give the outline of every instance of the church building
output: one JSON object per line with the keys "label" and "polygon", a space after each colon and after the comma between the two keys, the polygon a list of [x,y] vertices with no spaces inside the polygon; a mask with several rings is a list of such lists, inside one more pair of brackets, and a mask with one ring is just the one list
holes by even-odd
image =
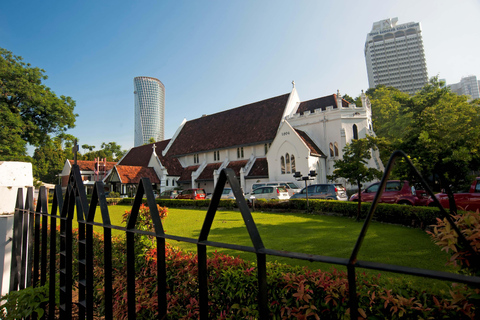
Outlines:
{"label": "church building", "polygon": [[[204,188],[208,194],[213,191],[220,172],[224,168],[232,168],[238,178],[245,193],[250,192],[253,184],[268,181],[297,182],[293,176],[298,170],[303,176],[314,170],[318,174],[311,183],[327,183],[327,175],[332,174],[334,161],[342,158],[342,148],[353,139],[364,138],[368,135],[373,135],[370,101],[362,91],[362,107],[345,101],[339,93],[307,101],[301,101],[294,84],[292,91],[289,93],[188,121],[184,120],[171,139],[132,148],[119,162],[103,181],[112,185],[112,190],[127,195],[130,187],[138,183],[141,173],[149,172],[148,176],[159,192],[177,188]],[[384,170],[378,152],[374,152],[369,166]]]}

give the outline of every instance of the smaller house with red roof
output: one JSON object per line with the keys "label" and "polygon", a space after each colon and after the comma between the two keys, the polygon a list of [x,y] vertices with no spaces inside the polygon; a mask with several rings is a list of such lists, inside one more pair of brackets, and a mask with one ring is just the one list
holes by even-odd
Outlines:
{"label": "smaller house with red roof", "polygon": [[[102,181],[107,175],[111,169],[115,166],[116,162],[109,162],[104,159],[96,159],[93,161],[81,160],[77,160],[77,164],[79,167],[82,180],[86,188],[87,195],[93,193],[93,186],[96,181]],[[59,175],[60,184],[64,189],[68,184],[68,179],[75,160],[66,160],[62,171]]]}
{"label": "smaller house with red roof", "polygon": [[165,140],[156,143],[134,147],[125,155],[106,177],[104,180],[105,183],[110,185],[110,190],[118,192],[122,195],[126,195],[131,196],[135,194],[137,186],[141,178],[149,178],[152,184],[154,189],[160,192],[178,187],[175,182],[181,176],[183,169],[178,159],[166,157],[162,156],[161,152],[168,144],[170,140]]}

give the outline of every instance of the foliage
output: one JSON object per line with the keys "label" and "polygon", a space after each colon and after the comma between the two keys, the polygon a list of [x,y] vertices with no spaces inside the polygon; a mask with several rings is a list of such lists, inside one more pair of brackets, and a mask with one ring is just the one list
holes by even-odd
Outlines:
{"label": "foliage", "polygon": [[107,142],[109,143],[102,142],[100,150],[92,151],[95,146],[83,145],[82,144],[82,148],[90,150],[89,152],[85,153],[82,157],[83,160],[88,160],[92,161],[96,158],[107,159],[107,161],[118,161],[126,154],[127,150],[122,150],[120,145],[115,142]]}
{"label": "foliage", "polygon": [[[268,301],[271,319],[341,319],[347,317],[350,312],[348,306],[349,293],[346,273],[334,269],[330,271],[313,270],[270,262],[267,266]],[[476,315],[475,296],[478,292],[464,286],[452,285],[451,290],[439,294],[434,294],[410,288],[407,283],[364,274],[358,274],[357,291],[359,302],[359,312],[362,318],[398,319],[425,318],[444,318],[469,319]],[[207,260],[208,271],[209,313],[208,318],[217,319],[258,319],[257,302],[257,269],[255,264],[236,258],[214,252]],[[167,245],[165,254],[166,268],[168,319],[190,319],[199,317],[198,275],[197,256],[191,253],[184,253]],[[157,298],[157,252],[155,247],[145,253],[140,274],[136,278],[136,314],[138,318],[151,319],[156,318]],[[114,319],[127,319],[126,290],[125,292],[126,274],[125,269],[115,270],[114,299]]]}
{"label": "foliage", "polygon": [[[386,149],[389,154],[394,149],[404,150],[408,155],[424,177],[439,176],[442,188],[447,188],[452,184],[456,189],[460,189],[471,182],[470,172],[477,169],[480,164],[480,102],[476,101],[467,102],[467,97],[457,95],[441,85],[437,78],[432,78],[427,85],[413,96],[409,96],[401,93],[397,89],[381,87],[367,91],[372,104],[373,127],[377,135],[390,142],[390,146]],[[409,174],[401,165],[396,174],[405,176]]]}
{"label": "foliage", "polygon": [[57,135],[63,133],[68,129],[74,127],[75,119],[77,115],[73,113],[75,104],[71,97],[58,96],[41,82],[47,79],[44,70],[37,67],[33,67],[28,63],[23,62],[22,58],[0,47],[0,159],[12,159],[12,157],[22,157],[26,155],[26,144],[40,146],[51,140],[51,135]]}
{"label": "foliage", "polygon": [[107,198],[120,198],[120,193],[118,192],[111,191],[113,192],[110,192]]}
{"label": "foliage", "polygon": [[66,160],[73,158],[73,153],[71,149],[74,145],[75,137],[71,135],[62,133],[38,148],[35,149],[33,157],[33,173],[35,177],[41,181],[49,183],[58,183],[58,175],[62,170]]}
{"label": "foliage", "polygon": [[42,306],[45,303],[49,301],[48,292],[49,294],[48,284],[43,286],[34,288],[30,287],[17,291],[12,291],[0,299],[0,318],[6,320],[23,319],[36,314],[38,318],[41,318],[44,313]]}
{"label": "foliage", "polygon": [[480,265],[479,261],[480,255],[480,213],[478,209],[475,213],[470,211],[452,216],[455,224],[468,242],[476,254],[476,256],[462,244],[458,242],[458,235],[447,220],[437,218],[437,222],[434,226],[433,232],[428,232],[437,245],[447,252],[451,252],[451,257],[448,263],[455,266],[459,265],[465,274],[480,276]]}

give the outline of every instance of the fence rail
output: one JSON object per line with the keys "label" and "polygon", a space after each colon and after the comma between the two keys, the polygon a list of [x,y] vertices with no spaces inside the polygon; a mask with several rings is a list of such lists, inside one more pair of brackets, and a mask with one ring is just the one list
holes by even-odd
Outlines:
{"label": "fence rail", "polygon": [[[145,234],[155,237],[157,242],[157,263],[158,308],[159,320],[167,316],[167,294],[165,248],[167,239],[197,244],[200,319],[208,319],[207,247],[215,247],[255,253],[257,262],[258,298],[259,319],[269,319],[267,288],[266,255],[275,256],[346,266],[349,285],[349,303],[352,319],[358,318],[358,304],[356,290],[356,269],[363,268],[458,282],[480,287],[480,278],[458,274],[358,260],[357,257],[395,160],[400,157],[405,159],[427,192],[456,231],[461,242],[473,251],[448,214],[436,199],[432,191],[405,154],[399,150],[392,154],[379,188],[354,247],[349,258],[342,258],[266,249],[234,173],[231,169],[222,169],[198,239],[165,234],[158,212],[151,183],[147,178],[141,178],[126,227],[115,226],[111,224],[103,183],[95,182],[92,199],[88,204],[78,165],[73,165],[64,199],[60,185],[55,187],[51,213],[48,213],[47,192],[43,186],[40,190],[36,208],[33,205],[33,189],[28,189],[25,203],[23,203],[23,190],[19,188],[14,221],[14,238],[12,252],[11,291],[23,289],[25,285],[34,287],[46,284],[47,278],[54,279],[57,273],[61,276],[58,286],[60,293],[60,304],[56,304],[55,299],[56,281],[49,281],[49,306],[44,317],[54,319],[57,313],[61,319],[72,319],[73,260],[72,244],[75,240],[78,245],[78,255],[75,260],[78,264],[78,312],[76,319],[94,319],[93,284],[93,226],[103,227],[103,241],[105,312],[104,319],[113,319],[112,238],[112,230],[120,230],[126,233],[127,251],[127,277],[128,319],[136,319],[135,304],[135,234]],[[231,186],[250,238],[252,247],[209,241],[208,237],[215,217],[223,189],[227,181]],[[135,229],[139,211],[145,195],[154,227],[154,233]],[[78,226],[78,238],[73,239],[72,224],[76,208]],[[57,227],[57,219],[60,223],[60,250],[58,253],[55,233]],[[94,222],[97,207],[99,205],[102,223]],[[60,256],[60,268],[56,268],[56,256]],[[476,254],[473,263],[480,263]]]}

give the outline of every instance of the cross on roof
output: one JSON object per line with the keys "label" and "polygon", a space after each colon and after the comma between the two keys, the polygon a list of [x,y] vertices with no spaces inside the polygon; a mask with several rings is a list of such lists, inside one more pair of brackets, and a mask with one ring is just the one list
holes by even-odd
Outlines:
{"label": "cross on roof", "polygon": [[153,152],[156,152],[157,145],[156,147],[155,142],[152,146]]}

